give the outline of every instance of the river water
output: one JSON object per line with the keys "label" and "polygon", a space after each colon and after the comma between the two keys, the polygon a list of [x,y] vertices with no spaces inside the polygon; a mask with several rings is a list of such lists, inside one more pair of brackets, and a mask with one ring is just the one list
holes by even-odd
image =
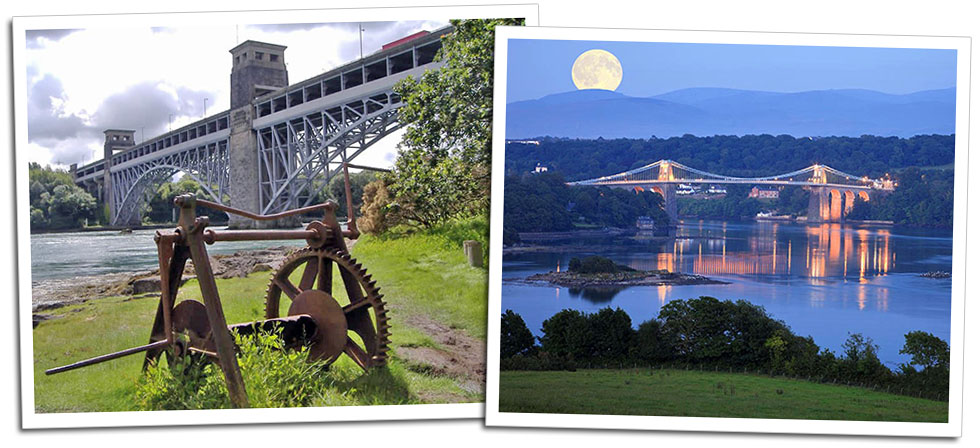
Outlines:
{"label": "river water", "polygon": [[[923,330],[949,341],[951,313],[951,279],[922,278],[919,274],[932,271],[952,271],[952,237],[949,231],[888,228],[866,228],[835,224],[810,225],[782,222],[687,221],[680,224],[674,238],[621,237],[592,242],[598,250],[571,252],[558,247],[552,252],[508,254],[503,257],[502,310],[510,309],[521,315],[536,336],[540,336],[541,322],[566,307],[591,313],[605,307],[621,308],[631,316],[634,326],[657,316],[662,305],[670,300],[706,296],[732,300],[743,299],[762,306],[775,318],[786,322],[796,334],[813,337],[818,346],[842,353],[841,346],[851,332],[871,337],[879,347],[879,358],[892,368],[910,358],[899,353],[908,331]],[[667,269],[674,272],[695,273],[731,283],[724,285],[638,286],[617,290],[580,290],[524,283],[518,280],[537,273],[566,269],[570,258],[599,254],[639,270]]]}
{"label": "river water", "polygon": [[[158,267],[157,249],[153,239],[156,230],[144,229],[125,234],[115,231],[82,232],[37,234],[31,235],[31,273],[33,282],[49,279],[61,279],[79,276],[89,276],[113,273],[151,270]],[[207,247],[209,254],[229,254],[240,250],[287,246],[302,246],[306,242],[299,240],[281,241],[221,242]],[[225,227],[212,227],[217,231]]]}

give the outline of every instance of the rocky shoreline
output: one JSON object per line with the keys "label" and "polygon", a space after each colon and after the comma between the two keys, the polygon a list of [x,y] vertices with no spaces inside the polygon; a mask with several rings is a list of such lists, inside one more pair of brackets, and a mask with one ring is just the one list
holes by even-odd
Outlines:
{"label": "rocky shoreline", "polygon": [[[116,296],[151,297],[159,297],[160,287],[159,270],[115,273],[93,276],[83,276],[32,282],[32,310],[34,327],[41,321],[58,317],[50,311],[67,306],[79,304],[92,300]],[[283,246],[265,249],[237,251],[233,254],[211,255],[210,260],[215,276],[219,278],[229,278],[244,277],[255,272],[277,270],[286,256],[299,248]],[[188,261],[182,277],[183,283],[195,277],[193,263]]]}
{"label": "rocky shoreline", "polygon": [[654,271],[636,271],[609,273],[586,274],[573,272],[550,272],[538,274],[527,277],[526,281],[535,283],[542,282],[557,286],[573,288],[602,287],[649,286],[678,285],[728,284],[728,282],[713,279],[699,275],[676,273],[660,270]]}

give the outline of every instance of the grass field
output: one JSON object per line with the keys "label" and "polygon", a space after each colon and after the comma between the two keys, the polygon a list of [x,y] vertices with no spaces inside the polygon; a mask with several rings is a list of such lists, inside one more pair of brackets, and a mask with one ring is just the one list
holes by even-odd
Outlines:
{"label": "grass field", "polygon": [[877,392],[859,388],[756,375],[675,370],[628,369],[624,370],[581,370],[573,372],[502,371],[500,377],[500,412],[630,415],[758,418],[878,421],[945,422],[948,418],[948,403]]}
{"label": "grass field", "polygon": [[[486,269],[467,267],[460,248],[452,247],[456,238],[480,227],[481,223],[467,222],[423,234],[403,235],[383,239],[366,237],[355,246],[352,252],[378,282],[391,309],[393,358],[384,370],[366,375],[345,356],[331,367],[329,374],[335,377],[334,388],[324,393],[319,403],[324,405],[401,404],[437,402],[479,402],[483,400],[482,391],[463,386],[458,378],[434,374],[400,358],[399,347],[440,347],[429,335],[402,322],[412,313],[423,313],[435,320],[485,340],[486,312]],[[48,377],[43,370],[106,353],[146,344],[159,298],[110,297],[52,311],[59,317],[41,323],[33,332],[35,408],[37,412],[135,411],[133,396],[136,382],[140,378],[143,356],[135,355]],[[240,278],[216,280],[228,323],[246,322],[263,318],[265,291],[271,273],[263,272]],[[197,281],[191,280],[181,288],[178,300],[187,298],[201,300]]]}

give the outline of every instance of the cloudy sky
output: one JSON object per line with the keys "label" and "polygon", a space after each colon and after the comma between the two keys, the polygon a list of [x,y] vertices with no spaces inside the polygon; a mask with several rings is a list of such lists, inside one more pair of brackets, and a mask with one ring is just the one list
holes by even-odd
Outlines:
{"label": "cloudy sky", "polygon": [[[29,161],[64,167],[73,163],[85,164],[101,157],[104,129],[135,129],[137,141],[151,138],[175,128],[227,109],[230,101],[231,48],[248,39],[288,46],[284,56],[291,83],[299,82],[360,57],[358,23],[312,23],[306,24],[220,26],[216,27],[95,28],[66,30],[31,30],[26,33],[26,73]],[[365,55],[378,51],[382,45],[421,30],[434,30],[448,23],[439,21],[411,21],[407,22],[363,22],[363,51]],[[389,167],[401,132],[388,136],[360,157],[357,163]]]}

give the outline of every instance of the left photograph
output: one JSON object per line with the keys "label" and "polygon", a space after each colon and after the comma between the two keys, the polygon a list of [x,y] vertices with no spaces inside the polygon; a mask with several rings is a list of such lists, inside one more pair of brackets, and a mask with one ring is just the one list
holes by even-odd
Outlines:
{"label": "left photograph", "polygon": [[[14,29],[23,424],[24,428],[479,417],[485,389],[489,176],[494,27],[536,23],[537,5],[502,6],[14,18]],[[202,410],[191,414],[126,411]],[[260,408],[244,413],[213,409]],[[307,408],[279,412],[269,408]]]}

